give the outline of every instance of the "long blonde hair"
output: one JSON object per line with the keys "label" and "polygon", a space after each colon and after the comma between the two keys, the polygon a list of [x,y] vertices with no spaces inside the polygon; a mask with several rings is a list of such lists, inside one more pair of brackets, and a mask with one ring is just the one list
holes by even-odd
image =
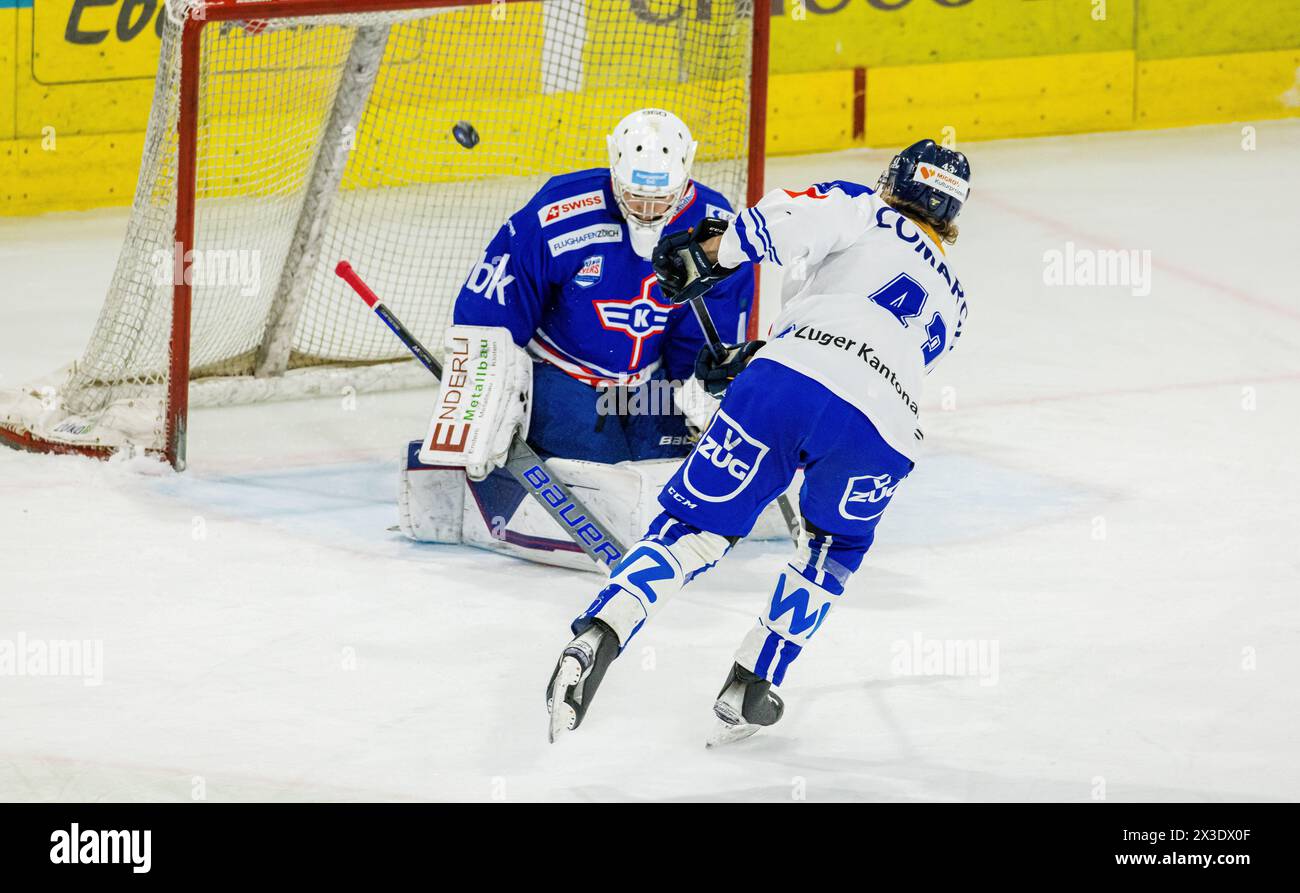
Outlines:
{"label": "long blonde hair", "polygon": [[953,244],[957,239],[959,232],[959,227],[955,220],[939,222],[928,219],[923,209],[913,203],[904,201],[893,196],[882,182],[879,186],[879,193],[882,199],[893,208],[906,216],[914,222],[924,226],[945,244]]}

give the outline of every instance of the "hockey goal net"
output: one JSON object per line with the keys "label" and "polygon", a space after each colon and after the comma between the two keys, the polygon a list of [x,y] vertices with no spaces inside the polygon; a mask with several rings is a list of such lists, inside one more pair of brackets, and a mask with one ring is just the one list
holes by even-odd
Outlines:
{"label": "hockey goal net", "polygon": [[761,189],[768,0],[218,0],[202,3],[172,1],[166,11],[155,93],[131,217],[109,292],[83,357],[43,382],[0,394],[0,442],[36,450],[106,455],[122,449],[151,451],[182,468],[188,407],[429,384],[427,374],[331,273],[338,259],[349,258],[418,337],[437,350],[457,291],[494,232],[551,175],[606,164],[604,136],[623,115],[642,106],[665,106],[687,121],[700,145],[694,176],[741,205]]}

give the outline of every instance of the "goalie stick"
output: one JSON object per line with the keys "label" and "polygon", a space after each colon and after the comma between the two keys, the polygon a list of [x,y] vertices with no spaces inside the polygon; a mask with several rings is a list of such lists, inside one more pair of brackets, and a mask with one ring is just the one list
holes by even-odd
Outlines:
{"label": "goalie stick", "polygon": [[[627,550],[623,545],[546,465],[533,449],[515,431],[504,467],[592,560],[612,568]],[[335,271],[365,302],[422,364],[441,382],[443,372],[441,365],[366,284],[347,261],[338,262]]]}

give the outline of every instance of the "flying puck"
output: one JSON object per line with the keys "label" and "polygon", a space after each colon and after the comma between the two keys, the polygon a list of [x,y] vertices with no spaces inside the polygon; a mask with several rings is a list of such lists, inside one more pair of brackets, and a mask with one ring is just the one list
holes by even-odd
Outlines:
{"label": "flying puck", "polygon": [[458,143],[467,149],[472,149],[479,143],[479,135],[473,125],[466,121],[458,121],[452,129],[453,134]]}

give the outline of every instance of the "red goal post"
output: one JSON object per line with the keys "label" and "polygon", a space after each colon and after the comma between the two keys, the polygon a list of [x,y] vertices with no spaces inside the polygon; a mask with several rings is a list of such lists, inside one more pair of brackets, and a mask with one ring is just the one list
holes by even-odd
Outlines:
{"label": "red goal post", "polygon": [[[38,451],[106,456],[124,448],[154,453],[183,469],[192,390],[216,405],[428,383],[396,347],[337,293],[328,270],[341,255],[369,264],[376,286],[430,346],[440,343],[456,288],[495,228],[550,175],[603,163],[603,136],[627,110],[661,104],[685,118],[701,146],[695,175],[739,204],[755,202],[762,193],[770,0],[714,0],[702,3],[647,0],[212,0],[203,4],[171,0],[134,207],[113,282],[85,356],[44,383],[16,392],[0,392],[0,443]],[[454,144],[451,125],[470,121],[483,139],[472,149]],[[257,284],[226,281],[251,258]]]}

